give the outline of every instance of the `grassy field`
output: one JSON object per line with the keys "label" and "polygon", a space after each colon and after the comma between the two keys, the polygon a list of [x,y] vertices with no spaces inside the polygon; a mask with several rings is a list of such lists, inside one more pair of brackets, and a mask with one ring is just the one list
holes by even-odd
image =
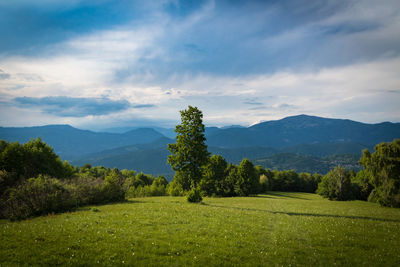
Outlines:
{"label": "grassy field", "polygon": [[285,193],[271,192],[270,194],[244,198],[205,198],[202,205],[187,203],[183,197],[158,197],[134,199],[125,203],[90,207],[74,212],[57,215],[50,215],[18,222],[0,221],[0,266],[31,265],[148,265],[152,266],[165,265],[175,266],[190,265],[246,265],[250,266],[305,265],[339,265],[400,266],[400,209],[383,208],[375,204],[360,201],[336,202],[326,200],[317,195],[302,193]]}

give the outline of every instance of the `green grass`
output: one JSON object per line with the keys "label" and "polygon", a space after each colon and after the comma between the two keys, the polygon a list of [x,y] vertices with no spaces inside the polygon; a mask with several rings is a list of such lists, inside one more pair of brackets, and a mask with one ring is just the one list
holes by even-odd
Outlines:
{"label": "green grass", "polygon": [[284,193],[272,192],[267,195],[243,198],[205,198],[202,204],[191,204],[181,197],[158,197],[134,199],[125,203],[90,207],[74,212],[40,217],[18,222],[0,221],[0,266],[25,265],[80,265],[84,266],[99,265],[148,265],[152,266],[167,265],[173,266],[194,265],[208,266],[213,265],[283,266],[296,265],[317,266],[338,265],[400,266],[400,209],[383,208],[375,204],[360,201],[336,202],[326,200],[317,195],[302,193]]}

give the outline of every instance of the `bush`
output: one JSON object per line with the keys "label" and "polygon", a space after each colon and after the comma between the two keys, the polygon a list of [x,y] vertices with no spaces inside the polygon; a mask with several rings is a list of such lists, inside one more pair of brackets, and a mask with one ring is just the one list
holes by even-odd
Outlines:
{"label": "bush", "polygon": [[97,178],[98,179],[87,177],[78,177],[73,180],[68,184],[66,186],[71,193],[71,197],[76,200],[78,206],[81,206],[93,204],[99,204],[107,202],[107,200],[103,194],[102,187],[104,180]]}
{"label": "bush", "polygon": [[125,193],[120,183],[120,179],[117,173],[115,172],[111,172],[110,174],[105,177],[105,179],[104,183],[102,187],[102,192],[107,202],[111,202],[120,201],[125,199]]}
{"label": "bush", "polygon": [[29,179],[23,184],[15,188],[10,188],[6,194],[6,198],[2,208],[2,216],[11,219],[24,219],[33,216],[69,210],[76,207],[77,203],[71,196],[70,192],[64,187],[64,185],[57,180],[46,176],[39,175],[38,177]]}
{"label": "bush", "polygon": [[188,202],[197,203],[201,202],[202,201],[202,197],[198,188],[193,188],[188,192],[186,197]]}

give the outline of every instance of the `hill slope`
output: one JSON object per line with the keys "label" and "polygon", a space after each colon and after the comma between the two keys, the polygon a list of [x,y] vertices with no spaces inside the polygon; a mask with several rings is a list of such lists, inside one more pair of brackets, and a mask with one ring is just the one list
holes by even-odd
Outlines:
{"label": "hill slope", "polygon": [[150,128],[142,128],[133,130],[122,134],[112,133],[102,133],[85,130],[76,129],[68,125],[47,125],[49,126],[27,127],[16,128],[10,127],[11,128],[0,127],[0,138],[10,142],[17,141],[23,143],[28,141],[33,138],[41,137],[43,141],[44,141],[53,147],[56,153],[64,159],[69,160],[79,157],[83,154],[102,151],[108,149],[127,145],[147,143],[151,142],[163,136],[163,135]]}

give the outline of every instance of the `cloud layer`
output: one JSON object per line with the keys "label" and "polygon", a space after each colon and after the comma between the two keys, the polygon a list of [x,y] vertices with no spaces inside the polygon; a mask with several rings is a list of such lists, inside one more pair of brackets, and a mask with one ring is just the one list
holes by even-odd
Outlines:
{"label": "cloud layer", "polygon": [[171,126],[179,120],[179,110],[194,104],[204,111],[206,123],[211,125],[250,124],[260,121],[303,113],[321,116],[348,118],[365,122],[400,121],[400,83],[398,72],[400,68],[400,3],[388,0],[378,2],[371,0],[329,1],[217,1],[103,1],[71,1],[60,3],[45,0],[35,1],[16,0],[0,3],[0,32],[6,41],[0,43],[0,125],[14,125],[66,123],[85,128],[153,124]]}

